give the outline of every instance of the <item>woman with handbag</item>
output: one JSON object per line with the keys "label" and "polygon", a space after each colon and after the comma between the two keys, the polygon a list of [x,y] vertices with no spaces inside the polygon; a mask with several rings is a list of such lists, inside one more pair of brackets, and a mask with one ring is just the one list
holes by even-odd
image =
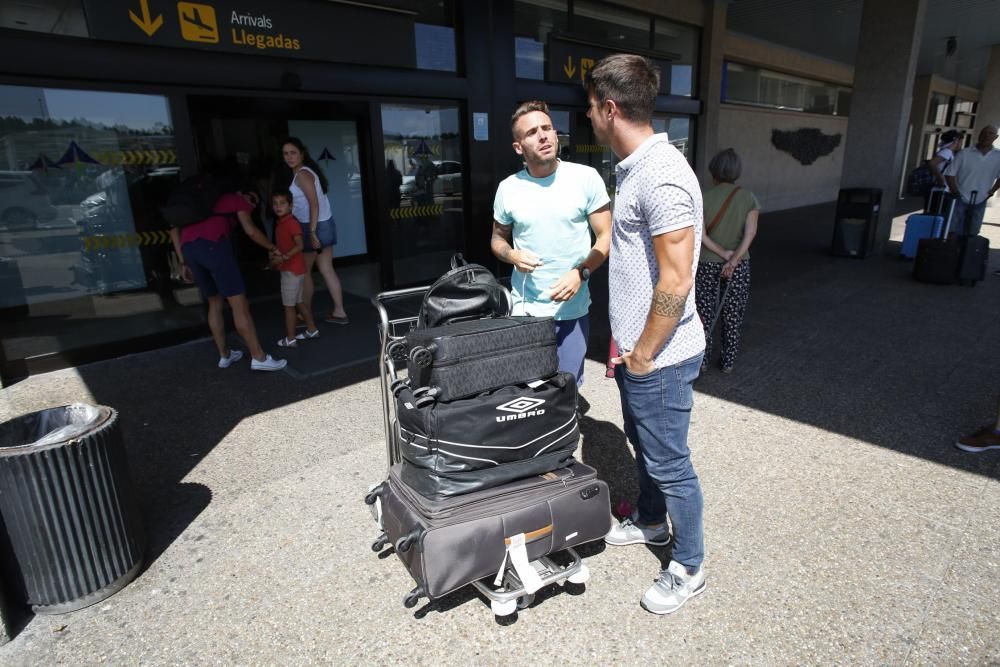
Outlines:
{"label": "woman with handbag", "polygon": [[[714,186],[703,193],[705,227],[696,280],[696,306],[705,328],[706,346],[703,364],[704,371],[711,357],[714,325],[721,314],[722,328],[722,349],[721,368],[724,373],[732,372],[740,345],[744,315],[749,296],[750,280],[749,248],[756,234],[760,205],[753,193],[734,184],[741,174],[741,160],[732,148],[727,148],[713,157],[709,165]],[[723,287],[721,308],[719,303],[721,286]]]}

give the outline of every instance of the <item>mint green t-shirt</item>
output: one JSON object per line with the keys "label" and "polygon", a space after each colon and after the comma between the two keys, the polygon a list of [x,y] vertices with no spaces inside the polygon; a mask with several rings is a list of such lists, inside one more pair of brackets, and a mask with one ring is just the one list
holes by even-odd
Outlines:
{"label": "mint green t-shirt", "polygon": [[494,219],[503,225],[511,225],[514,249],[525,249],[534,253],[544,264],[528,275],[514,269],[511,279],[514,304],[513,315],[551,316],[558,320],[570,320],[586,316],[591,302],[586,281],[571,300],[563,302],[553,302],[547,293],[561,276],[585,260],[593,246],[588,216],[610,202],[604,182],[596,170],[589,166],[560,161],[556,171],[546,178],[534,178],[525,169],[506,178],[499,186],[494,200]]}

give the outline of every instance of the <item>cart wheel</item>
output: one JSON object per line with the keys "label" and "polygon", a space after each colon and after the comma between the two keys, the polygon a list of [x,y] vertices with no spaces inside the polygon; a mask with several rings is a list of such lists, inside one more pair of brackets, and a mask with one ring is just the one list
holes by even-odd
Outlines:
{"label": "cart wheel", "polygon": [[383,532],[371,546],[373,552],[380,552],[386,545],[389,541],[388,536]]}
{"label": "cart wheel", "polygon": [[433,354],[427,348],[421,347],[415,347],[410,351],[409,358],[414,365],[420,368],[427,368],[431,366],[433,361]]}
{"label": "cart wheel", "polygon": [[516,603],[516,609],[524,609],[528,607],[535,601],[535,596],[532,592],[531,594],[526,594],[517,598]]}
{"label": "cart wheel", "polygon": [[390,359],[397,361],[406,361],[406,345],[404,340],[397,340],[392,342],[387,346],[386,351]]}
{"label": "cart wheel", "polygon": [[491,609],[495,616],[502,617],[508,616],[515,613],[517,609],[517,600],[512,600],[505,602],[499,602],[494,600],[490,602]]}
{"label": "cart wheel", "polygon": [[582,563],[578,571],[568,577],[568,581],[573,584],[585,584],[590,580],[591,574],[587,565]]}
{"label": "cart wheel", "polygon": [[418,602],[423,595],[423,589],[418,586],[407,594],[403,599],[404,606],[408,609],[413,608]]}
{"label": "cart wheel", "polygon": [[406,553],[420,537],[419,532],[415,530],[399,538],[394,545],[397,553]]}

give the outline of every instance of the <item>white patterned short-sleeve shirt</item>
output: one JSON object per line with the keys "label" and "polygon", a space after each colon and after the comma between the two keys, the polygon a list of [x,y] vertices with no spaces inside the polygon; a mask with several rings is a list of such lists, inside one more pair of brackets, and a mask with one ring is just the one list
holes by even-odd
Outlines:
{"label": "white patterned short-sleeve shirt", "polygon": [[[618,164],[612,240],[609,262],[609,312],[613,338],[621,351],[633,350],[646,324],[659,273],[652,245],[653,236],[689,227],[695,227],[694,249],[691,266],[692,280],[696,274],[701,244],[703,221],[702,198],[698,181],[684,156],[670,144],[665,133],[652,135],[632,153]],[[704,331],[695,307],[695,292],[693,286],[687,297],[683,314],[670,338],[654,359],[655,368],[661,368],[677,364],[703,352],[705,345]]]}

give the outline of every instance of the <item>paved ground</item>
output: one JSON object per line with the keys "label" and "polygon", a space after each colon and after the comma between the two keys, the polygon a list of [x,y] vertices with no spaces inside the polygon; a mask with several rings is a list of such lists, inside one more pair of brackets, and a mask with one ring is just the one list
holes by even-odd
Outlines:
{"label": "paved ground", "polygon": [[[379,559],[368,549],[376,531],[361,497],[384,474],[384,448],[373,363],[304,378],[295,374],[252,375],[245,365],[220,372],[207,341],[32,378],[0,392],[0,419],[79,399],[119,408],[150,542],[147,567],[129,587],[99,605],[68,615],[28,617],[13,641],[0,649],[0,662],[12,665],[213,663],[496,664],[510,662],[629,664],[668,660],[678,664],[983,664],[1000,662],[1000,531],[994,518],[1000,502],[1000,452],[970,456],[951,447],[958,433],[984,423],[995,410],[1000,362],[996,341],[1000,278],[992,276],[974,288],[928,286],[912,282],[909,263],[890,258],[836,259],[827,255],[833,215],[827,206],[765,216],[753,260],[754,284],[744,350],[731,377],[711,369],[698,383],[691,442],[706,497],[708,591],[672,617],[654,617],[636,604],[668,553],[639,546],[585,549],[593,578],[583,595],[554,590],[509,624],[498,624],[479,596],[467,589],[409,611],[399,602],[412,583],[394,556]],[[583,393],[592,407],[583,422],[582,459],[600,469],[616,498],[633,494],[632,458],[621,431],[617,391],[594,360]],[[1000,248],[1000,216],[993,212],[984,233]],[[592,348],[596,360],[604,347],[598,322]],[[1000,251],[992,250],[991,270],[1000,268]]]}

